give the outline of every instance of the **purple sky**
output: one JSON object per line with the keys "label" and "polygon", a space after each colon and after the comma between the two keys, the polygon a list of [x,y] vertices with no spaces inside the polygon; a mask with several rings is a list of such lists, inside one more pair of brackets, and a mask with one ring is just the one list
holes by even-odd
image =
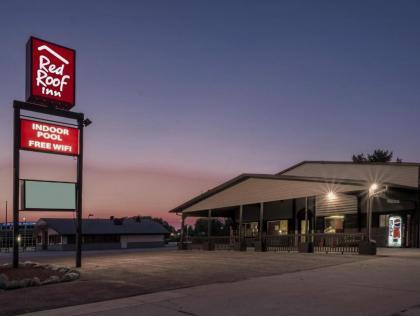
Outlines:
{"label": "purple sky", "polygon": [[[371,151],[378,147],[390,148],[405,161],[420,161],[420,88],[420,5],[418,1],[335,1],[55,1],[3,1],[0,5],[0,203],[0,217],[3,213],[3,200],[11,201],[12,99],[24,99],[25,42],[32,35],[77,49],[77,111],[85,112],[95,122],[86,130],[85,215],[92,212],[96,217],[132,215],[136,214],[164,216],[175,224],[176,216],[168,216],[166,211],[189,198],[239,173],[246,172],[273,173],[302,160],[316,159],[349,160],[353,153]],[[72,179],[74,172],[70,158],[24,153],[22,177],[35,177],[43,179]],[[40,214],[30,213],[26,217],[37,218]]]}

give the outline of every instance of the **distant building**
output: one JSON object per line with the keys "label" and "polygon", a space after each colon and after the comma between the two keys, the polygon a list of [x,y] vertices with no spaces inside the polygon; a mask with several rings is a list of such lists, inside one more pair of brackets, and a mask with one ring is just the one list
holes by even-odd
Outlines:
{"label": "distant building", "polygon": [[[117,249],[162,247],[165,243],[165,236],[170,233],[160,224],[148,219],[135,218],[117,219],[112,217],[109,219],[83,219],[82,226],[82,250]],[[37,242],[37,248],[45,250],[74,250],[76,243],[76,223],[74,219],[52,218],[40,218],[36,224]]]}
{"label": "distant building", "polygon": [[[21,249],[26,250],[35,249],[36,241],[34,232],[35,222],[19,222],[19,234],[18,241]],[[13,223],[10,222],[6,223],[0,223],[0,251],[9,251],[13,246]]]}

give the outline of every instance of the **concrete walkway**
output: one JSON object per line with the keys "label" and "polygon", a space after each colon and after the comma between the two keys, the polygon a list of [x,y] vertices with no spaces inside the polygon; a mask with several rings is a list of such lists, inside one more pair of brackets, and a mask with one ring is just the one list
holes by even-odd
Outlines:
{"label": "concrete walkway", "polygon": [[270,315],[389,315],[395,316],[420,315],[420,250],[394,253],[388,252],[371,260],[359,261],[333,266],[272,276],[254,278],[237,282],[213,284],[138,296],[27,314],[25,315],[58,315],[62,316],[77,315],[103,316],[114,315],[122,316],[129,315]]}

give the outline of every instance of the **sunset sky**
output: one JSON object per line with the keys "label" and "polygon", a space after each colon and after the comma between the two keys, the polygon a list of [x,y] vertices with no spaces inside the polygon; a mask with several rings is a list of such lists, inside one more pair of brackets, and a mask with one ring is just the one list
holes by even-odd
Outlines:
{"label": "sunset sky", "polygon": [[[12,101],[25,99],[25,43],[31,35],[77,49],[77,104],[73,110],[85,113],[94,123],[86,129],[84,215],[92,214],[96,217],[143,215],[161,216],[178,225],[179,218],[166,212],[188,199],[242,172],[274,173],[302,160],[349,160],[353,153],[369,152],[376,148],[388,148],[405,161],[420,161],[420,1],[123,1],[14,1],[0,2],[0,222],[4,215],[4,200],[12,201]],[[73,158],[23,152],[22,157],[22,178],[73,180],[76,173]],[[41,216],[63,216],[59,214],[25,213],[26,218],[34,220]]]}

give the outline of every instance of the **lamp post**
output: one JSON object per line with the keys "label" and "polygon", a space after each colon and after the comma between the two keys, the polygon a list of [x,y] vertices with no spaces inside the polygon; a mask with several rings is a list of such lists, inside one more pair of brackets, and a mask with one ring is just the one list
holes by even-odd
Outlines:
{"label": "lamp post", "polygon": [[378,190],[379,186],[377,183],[373,183],[369,188],[367,204],[367,220],[368,240],[369,242],[373,242],[372,237],[372,210],[373,198],[378,195],[388,190],[388,186],[384,186],[381,190]]}
{"label": "lamp post", "polygon": [[23,251],[27,250],[26,249],[26,217],[23,217],[24,232],[23,237]]}
{"label": "lamp post", "polygon": [[7,227],[8,219],[8,202],[6,199],[5,204],[5,223]]}

